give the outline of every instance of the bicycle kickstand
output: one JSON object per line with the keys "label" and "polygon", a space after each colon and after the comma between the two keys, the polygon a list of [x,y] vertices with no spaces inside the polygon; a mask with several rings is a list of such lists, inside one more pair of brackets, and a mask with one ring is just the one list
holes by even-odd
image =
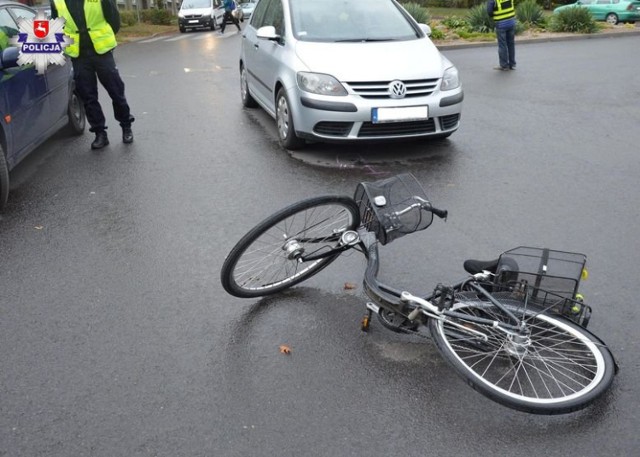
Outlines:
{"label": "bicycle kickstand", "polygon": [[369,301],[366,305],[366,313],[363,318],[361,322],[361,330],[364,332],[368,332],[373,312],[378,312],[378,307],[374,304],[370,302]]}

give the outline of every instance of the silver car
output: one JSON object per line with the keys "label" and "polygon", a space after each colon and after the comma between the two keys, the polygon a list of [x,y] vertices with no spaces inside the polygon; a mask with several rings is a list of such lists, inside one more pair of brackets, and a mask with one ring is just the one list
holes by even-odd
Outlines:
{"label": "silver car", "polygon": [[403,139],[421,137],[447,137],[459,128],[463,95],[457,68],[441,54],[429,38],[430,28],[424,24],[418,24],[395,0],[260,0],[244,32],[239,65],[241,77],[241,98],[245,107],[261,106],[277,121],[279,140],[286,149],[302,148],[307,140],[326,142],[340,142]]}

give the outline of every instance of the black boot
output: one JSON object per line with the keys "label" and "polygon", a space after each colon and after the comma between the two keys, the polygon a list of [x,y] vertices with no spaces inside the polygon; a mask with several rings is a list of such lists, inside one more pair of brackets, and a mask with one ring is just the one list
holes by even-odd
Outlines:
{"label": "black boot", "polygon": [[99,149],[103,148],[109,144],[109,142],[106,131],[105,130],[101,130],[96,132],[96,137],[94,141],[93,141],[91,145],[91,149]]}
{"label": "black boot", "polygon": [[129,144],[133,142],[134,136],[133,138],[133,133],[131,127],[124,127],[122,128],[123,134],[123,143]]}

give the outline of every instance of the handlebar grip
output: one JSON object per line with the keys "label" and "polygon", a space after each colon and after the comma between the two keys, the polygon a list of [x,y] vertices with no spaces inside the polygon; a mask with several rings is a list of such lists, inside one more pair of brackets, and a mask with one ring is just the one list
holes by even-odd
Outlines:
{"label": "handlebar grip", "polygon": [[443,210],[433,207],[431,208],[431,212],[437,216],[442,219],[446,219],[448,216],[448,212],[447,210]]}

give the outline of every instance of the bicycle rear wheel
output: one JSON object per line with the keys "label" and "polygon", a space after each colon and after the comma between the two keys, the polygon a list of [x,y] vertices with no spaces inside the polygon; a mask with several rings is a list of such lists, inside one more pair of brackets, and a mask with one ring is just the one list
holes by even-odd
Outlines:
{"label": "bicycle rear wheel", "polygon": [[[526,322],[526,334],[516,335],[488,325],[483,325],[460,318],[445,320],[431,319],[429,324],[431,333],[439,350],[455,369],[473,388],[494,401],[517,410],[538,414],[564,414],[582,409],[604,393],[610,386],[616,370],[613,358],[607,347],[584,329],[564,319],[509,305],[508,309]],[[512,322],[503,311],[491,303],[481,302],[457,303],[453,308],[457,313],[503,322]],[[475,330],[489,337],[486,341],[475,335]]]}
{"label": "bicycle rear wheel", "polygon": [[244,236],[231,251],[225,260],[221,272],[221,281],[225,290],[232,295],[245,298],[269,295],[283,290],[311,277],[327,266],[339,256],[339,252],[324,258],[303,262],[297,260],[302,256],[308,256],[329,253],[339,245],[340,237],[343,232],[357,228],[360,221],[358,208],[353,198],[337,196],[322,196],[301,201],[281,210],[264,220]]}

